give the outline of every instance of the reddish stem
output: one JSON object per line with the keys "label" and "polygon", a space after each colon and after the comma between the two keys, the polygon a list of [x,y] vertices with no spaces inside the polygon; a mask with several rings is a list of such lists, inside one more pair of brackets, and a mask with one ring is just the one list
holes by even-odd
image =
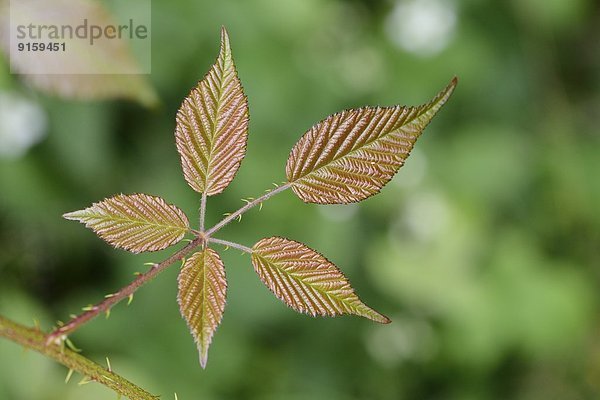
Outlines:
{"label": "reddish stem", "polygon": [[[71,333],[100,314],[109,311],[114,305],[133,294],[139,288],[154,278],[172,264],[186,257],[192,250],[198,246],[205,246],[208,241],[237,248],[248,253],[252,252],[250,248],[238,244],[211,238],[211,235],[218,231],[232,221],[250,209],[260,204],[275,195],[289,188],[291,184],[287,183],[268,192],[262,196],[248,203],[221,221],[211,228],[203,232],[203,228],[201,225],[201,231],[193,231],[197,236],[194,240],[165,260],[160,263],[154,265],[145,273],[140,275],[132,282],[127,286],[112,294],[101,302],[91,307],[81,314],[73,318],[67,323],[57,328],[46,336],[46,344],[56,343],[59,344]],[[206,206],[206,196],[203,196],[201,203],[200,216],[200,224],[203,225]]]}
{"label": "reddish stem", "polygon": [[172,264],[182,259],[196,247],[205,242],[204,235],[195,239],[184,247],[162,262],[154,265],[145,273],[140,275],[128,285],[83,313],[75,317],[67,323],[51,332],[46,337],[46,343],[49,344],[53,342],[60,343],[66,336],[97,316],[97,315],[107,311],[117,303],[133,294],[137,289],[154,278]]}

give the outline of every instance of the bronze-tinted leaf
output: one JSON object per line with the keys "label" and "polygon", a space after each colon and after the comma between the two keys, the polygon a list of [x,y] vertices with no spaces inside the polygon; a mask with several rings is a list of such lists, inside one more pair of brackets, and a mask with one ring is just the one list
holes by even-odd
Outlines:
{"label": "bronze-tinted leaf", "polygon": [[226,293],[227,285],[223,263],[218,255],[214,250],[207,248],[206,250],[193,254],[185,263],[178,277],[178,301],[181,313],[195,339],[199,351],[201,367],[205,369],[210,344],[214,333],[221,321],[226,301]]}
{"label": "bronze-tinted leaf", "polygon": [[380,323],[390,323],[389,319],[362,303],[355,293],[349,282],[337,267],[320,254],[301,243],[278,237],[264,238],[253,246],[252,261],[255,270],[261,279],[278,298],[296,311],[314,316],[334,316],[344,314],[352,314],[359,315]]}
{"label": "bronze-tinted leaf", "polygon": [[63,217],[70,220],[76,220],[84,224],[113,246],[136,253],[147,251],[156,251],[164,249],[180,241],[189,229],[189,223],[185,214],[178,208],[165,202],[162,198],[143,194],[135,194],[131,195],[119,195],[94,204],[86,209],[64,214]]}
{"label": "bronze-tinted leaf", "polygon": [[247,100],[237,74],[231,52],[229,39],[226,31],[223,27],[221,37],[221,50],[216,62],[205,77],[183,102],[177,114],[176,123],[176,145],[181,158],[181,163],[186,181],[197,192],[213,195],[222,192],[233,179],[245,154],[248,128],[248,109]]}
{"label": "bronze-tinted leaf", "polygon": [[388,182],[403,164],[421,133],[452,93],[457,83],[455,79],[429,103],[418,107],[369,107],[344,111],[330,116],[307,131],[293,148],[289,156],[286,167],[286,174],[294,192],[306,203],[335,204],[357,202],[375,194]]}

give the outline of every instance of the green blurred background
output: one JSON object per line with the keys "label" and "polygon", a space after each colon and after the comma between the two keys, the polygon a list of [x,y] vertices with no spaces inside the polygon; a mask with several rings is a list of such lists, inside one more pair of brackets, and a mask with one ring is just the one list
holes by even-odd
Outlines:
{"label": "green blurred background", "polygon": [[[180,399],[424,399],[428,400],[545,399],[595,399],[600,394],[600,70],[600,3],[590,0],[445,1],[441,0],[343,0],[153,1],[152,74],[148,77],[163,103],[156,111],[125,101],[82,102],[58,99],[37,92],[9,73],[6,58],[0,58],[0,244],[0,313],[30,326],[36,317],[45,329],[130,282],[145,262],[163,260],[169,253],[135,255],[112,249],[79,224],[63,220],[60,215],[117,193],[143,192],[164,197],[196,220],[199,199],[182,178],[173,137],[176,110],[195,82],[203,76],[217,55],[220,25],[228,28],[239,74],[249,99],[251,116],[248,152],[235,181],[223,194],[209,199],[207,223],[216,223],[222,213],[241,207],[243,197],[257,196],[273,182],[282,182],[289,149],[312,124],[341,109],[366,105],[420,104],[426,102],[456,74],[460,80],[457,91],[427,129],[407,163],[379,195],[355,206],[305,205],[288,191],[223,230],[220,236],[250,246],[264,236],[281,235],[301,241],[322,252],[342,269],[365,302],[393,319],[392,325],[381,326],[360,318],[315,319],[295,313],[273,297],[254,274],[248,257],[232,250],[222,252],[229,280],[228,305],[210,350],[208,369],[200,370],[196,348],[176,305],[176,266],[139,291],[130,307],[118,305],[108,320],[99,317],[71,337],[87,356],[101,363],[108,355],[115,371],[168,400],[176,391]],[[4,340],[0,342],[0,400],[111,399],[115,394],[96,384],[79,387],[76,378],[64,385],[65,368]]]}

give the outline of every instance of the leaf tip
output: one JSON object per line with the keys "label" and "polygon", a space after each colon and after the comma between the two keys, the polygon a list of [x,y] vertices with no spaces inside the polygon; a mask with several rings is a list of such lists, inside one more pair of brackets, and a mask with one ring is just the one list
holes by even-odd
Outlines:
{"label": "leaf tip", "polygon": [[85,211],[83,210],[78,210],[71,212],[65,213],[61,216],[65,219],[70,220],[80,221],[82,214]]}
{"label": "leaf tip", "polygon": [[227,30],[224,25],[221,28],[221,52],[224,53],[228,53],[230,50],[230,46],[229,35]]}
{"label": "leaf tip", "polygon": [[207,352],[204,349],[200,348],[199,349],[199,354],[200,352],[199,361],[202,369],[206,369],[207,362],[208,356]]}
{"label": "leaf tip", "polygon": [[448,99],[455,89],[458,83],[458,77],[454,76],[451,81],[447,86],[440,94],[440,99],[444,99],[441,101],[445,102]]}
{"label": "leaf tip", "polygon": [[367,306],[364,306],[368,309],[366,310],[362,310],[359,312],[357,314],[378,323],[383,324],[388,324],[392,322],[388,317],[382,314]]}
{"label": "leaf tip", "polygon": [[448,97],[452,94],[458,84],[459,78],[458,80],[458,76],[454,76],[451,81],[446,90],[448,93]]}

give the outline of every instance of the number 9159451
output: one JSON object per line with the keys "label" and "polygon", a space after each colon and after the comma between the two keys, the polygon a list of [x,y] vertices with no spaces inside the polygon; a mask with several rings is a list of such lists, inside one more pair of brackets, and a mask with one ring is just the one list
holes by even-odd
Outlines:
{"label": "number 9159451", "polygon": [[66,42],[28,42],[24,43],[22,42],[17,44],[18,51],[38,52],[39,51],[66,51]]}

